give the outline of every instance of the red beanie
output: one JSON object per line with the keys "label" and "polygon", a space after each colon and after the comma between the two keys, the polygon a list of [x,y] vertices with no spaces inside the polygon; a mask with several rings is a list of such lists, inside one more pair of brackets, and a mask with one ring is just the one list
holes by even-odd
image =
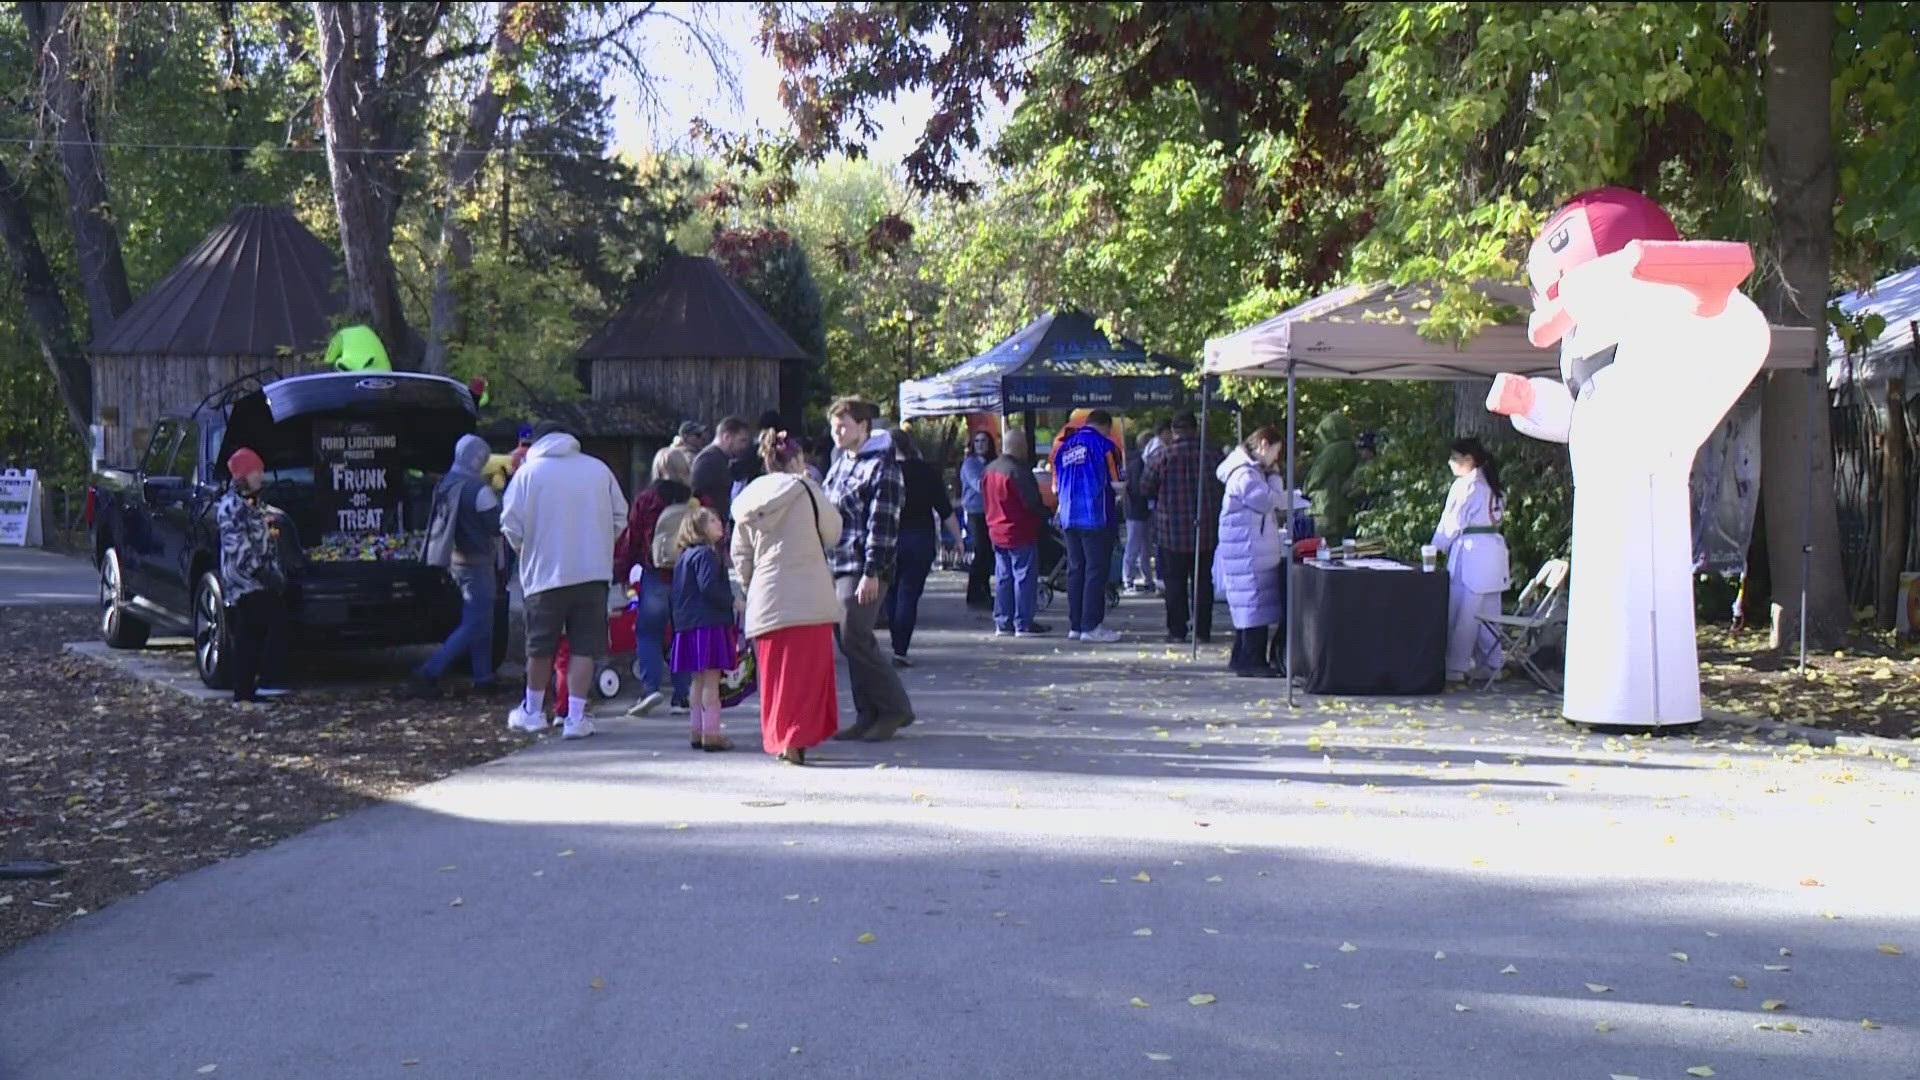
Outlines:
{"label": "red beanie", "polygon": [[229,475],[235,480],[258,471],[264,471],[264,461],[253,449],[242,447],[234,452],[227,461]]}

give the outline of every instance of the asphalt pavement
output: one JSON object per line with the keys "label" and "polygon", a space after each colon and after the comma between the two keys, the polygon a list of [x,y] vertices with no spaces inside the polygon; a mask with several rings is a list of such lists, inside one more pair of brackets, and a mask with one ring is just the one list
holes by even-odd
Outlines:
{"label": "asphalt pavement", "polygon": [[[891,744],[830,744],[816,767],[785,768],[754,750],[708,755],[687,750],[683,718],[602,719],[600,736],[572,744],[553,740],[80,918],[0,959],[0,1078],[110,1078],[989,1077],[1745,1078],[1920,1078],[1920,810],[1914,771],[1898,758],[1794,749],[1721,729],[1651,740],[1568,729],[1544,695],[1459,693],[1429,700],[1319,700],[1289,711],[1277,684],[1222,677],[1219,645],[1194,662],[1152,638],[1155,604],[1129,600],[1117,617],[1131,637],[1117,646],[991,639],[941,575],[906,679],[921,719]],[[752,708],[729,711],[729,731],[752,744]]]}
{"label": "asphalt pavement", "polygon": [[85,560],[34,548],[0,546],[0,606],[95,604],[99,598],[98,577],[93,567]]}

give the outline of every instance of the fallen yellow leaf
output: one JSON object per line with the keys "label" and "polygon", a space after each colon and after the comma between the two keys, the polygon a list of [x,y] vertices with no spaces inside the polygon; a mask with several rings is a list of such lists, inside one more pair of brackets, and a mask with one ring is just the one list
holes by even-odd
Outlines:
{"label": "fallen yellow leaf", "polygon": [[1885,955],[1896,956],[1904,955],[1904,951],[1899,946],[1891,944],[1880,944],[1875,947],[1877,952]]}
{"label": "fallen yellow leaf", "polygon": [[1197,993],[1188,998],[1189,1004],[1193,1006],[1203,1006],[1215,1003],[1218,999],[1215,995],[1208,993]]}
{"label": "fallen yellow leaf", "polygon": [[1868,1018],[1864,1018],[1861,1022],[1861,1027],[1866,1030],[1878,1030],[1882,1026]]}
{"label": "fallen yellow leaf", "polygon": [[1454,1006],[1454,1010],[1459,1013],[1471,1012],[1470,1008],[1464,1004],[1456,1003]]}
{"label": "fallen yellow leaf", "polygon": [[1358,951],[1356,946],[1349,942],[1343,942],[1339,947],[1338,951],[1345,953],[1352,953]]}
{"label": "fallen yellow leaf", "polygon": [[1129,1004],[1133,1007],[1140,1008],[1145,1008],[1149,1007],[1149,1003],[1145,1000],[1137,996],[1130,998]]}
{"label": "fallen yellow leaf", "polygon": [[1688,962],[1689,958],[1688,954],[1684,952],[1680,952],[1676,951],[1669,954],[1670,958],[1680,962]]}
{"label": "fallen yellow leaf", "polygon": [[1153,931],[1149,928],[1142,927],[1133,931],[1131,936],[1142,937],[1149,937],[1153,935]]}
{"label": "fallen yellow leaf", "polygon": [[1595,1023],[1594,1030],[1600,1033],[1609,1033],[1613,1030],[1612,1025],[1608,1022],[1603,1020]]}
{"label": "fallen yellow leaf", "polygon": [[600,978],[595,977],[590,983],[590,987],[595,990],[603,990],[605,987],[604,981]]}
{"label": "fallen yellow leaf", "polygon": [[1763,970],[1770,972],[1785,972],[1791,970],[1790,965],[1763,965]]}
{"label": "fallen yellow leaf", "polygon": [[557,857],[570,857],[575,855],[575,851],[571,849],[567,849],[557,853]]}
{"label": "fallen yellow leaf", "polygon": [[1761,1007],[1764,1011],[1777,1011],[1785,1007],[1787,1003],[1783,1000],[1779,999],[1767,999],[1762,1002]]}
{"label": "fallen yellow leaf", "polygon": [[1361,1008],[1360,1003],[1354,1002],[1346,1002],[1342,1004],[1342,1008],[1349,1010],[1357,1010]]}
{"label": "fallen yellow leaf", "polygon": [[1518,974],[1518,968],[1511,964],[1501,969],[1500,973],[1509,975]]}
{"label": "fallen yellow leaf", "polygon": [[1150,874],[1144,870],[1134,874],[1132,880],[1139,883],[1150,883],[1152,879]]}
{"label": "fallen yellow leaf", "polygon": [[1147,1059],[1158,1062],[1163,1062],[1172,1060],[1172,1055],[1162,1052],[1145,1052]]}
{"label": "fallen yellow leaf", "polygon": [[1591,983],[1584,984],[1588,990],[1593,993],[1598,994],[1608,993],[1612,992],[1612,988],[1606,985]]}
{"label": "fallen yellow leaf", "polygon": [[864,932],[855,940],[860,944],[868,944],[872,943],[876,940],[875,935],[871,932]]}
{"label": "fallen yellow leaf", "polygon": [[1715,1075],[1715,1071],[1709,1066],[1702,1065],[1688,1068],[1686,1071],[1689,1075],[1702,1078],[1711,1077]]}
{"label": "fallen yellow leaf", "polygon": [[1746,980],[1742,976],[1735,975],[1729,977],[1729,981],[1732,986],[1737,989],[1746,989],[1748,985]]}
{"label": "fallen yellow leaf", "polygon": [[675,831],[686,830],[691,826],[686,822],[678,822],[668,827]]}
{"label": "fallen yellow leaf", "polygon": [[1433,958],[1437,961],[1445,960],[1447,958],[1447,954],[1443,951],[1436,951]]}

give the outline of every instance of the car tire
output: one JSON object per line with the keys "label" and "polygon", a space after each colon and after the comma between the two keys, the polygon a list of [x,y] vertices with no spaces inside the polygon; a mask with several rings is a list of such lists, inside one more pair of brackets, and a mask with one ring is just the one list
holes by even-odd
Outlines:
{"label": "car tire", "polygon": [[202,574],[196,581],[192,599],[192,637],[196,670],[203,684],[211,689],[226,690],[232,687],[232,644],[223,592],[217,574],[209,571]]}
{"label": "car tire", "polygon": [[130,597],[126,590],[124,574],[117,548],[109,547],[102,553],[100,561],[100,597],[101,613],[100,630],[102,641],[112,649],[138,649],[145,646],[151,634],[151,627],[148,622],[129,613],[126,607]]}

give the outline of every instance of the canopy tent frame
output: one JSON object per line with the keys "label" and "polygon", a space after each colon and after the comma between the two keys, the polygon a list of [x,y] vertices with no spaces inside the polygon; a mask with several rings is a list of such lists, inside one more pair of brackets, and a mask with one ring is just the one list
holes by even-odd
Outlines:
{"label": "canopy tent frame", "polygon": [[[1287,380],[1286,440],[1289,541],[1296,479],[1297,381],[1300,376],[1370,380],[1465,381],[1507,374],[1560,378],[1559,351],[1532,347],[1523,322],[1503,322],[1485,328],[1459,347],[1426,339],[1417,331],[1436,294],[1432,287],[1372,283],[1338,288],[1228,336],[1207,341],[1202,367],[1202,446],[1210,377],[1228,375]],[[1823,389],[1827,380],[1819,362],[1820,337],[1813,328],[1772,325],[1772,345],[1761,374],[1799,372]],[[1283,658],[1289,708],[1297,707],[1293,650],[1296,622],[1297,570],[1290,543],[1285,555],[1286,595]],[[1809,481],[1809,507],[1802,519],[1799,662],[1804,673],[1806,658],[1806,583],[1811,564],[1811,485]],[[1473,287],[1493,302],[1518,311],[1530,307],[1530,299],[1520,287],[1483,283]],[[1811,439],[1806,468],[1810,481],[1816,470]],[[1814,404],[1824,395],[1810,394],[1810,429]],[[1203,469],[1195,505],[1205,488]]]}

